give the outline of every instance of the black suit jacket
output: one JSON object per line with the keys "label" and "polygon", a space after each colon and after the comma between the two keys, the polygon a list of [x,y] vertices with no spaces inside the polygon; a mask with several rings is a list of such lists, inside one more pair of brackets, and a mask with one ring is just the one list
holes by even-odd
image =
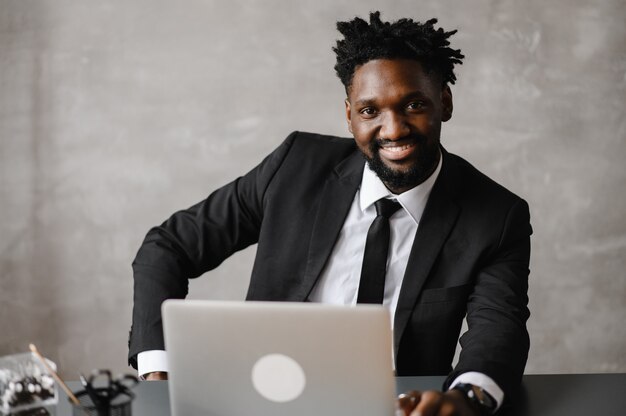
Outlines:
{"label": "black suit jacket", "polygon": [[[129,360],[134,365],[137,352],[163,348],[160,306],[165,298],[183,298],[187,295],[188,280],[216,267],[233,253],[255,243],[258,247],[247,295],[247,300],[306,301],[330,254],[361,181],[364,161],[353,140],[298,132],[294,132],[258,166],[244,176],[212,193],[206,200],[186,210],[176,213],[163,224],[150,230],[133,263],[135,281],[133,323],[129,344]],[[529,315],[527,307],[527,289],[531,226],[527,203],[486,177],[464,160],[443,150],[443,165],[420,222],[409,259],[395,315],[394,347],[398,375],[449,375],[447,384],[462,372],[479,371],[491,376],[506,393],[520,382],[530,343],[525,323]],[[453,372],[451,365],[463,318],[467,314],[469,330],[461,337],[462,350],[459,362]]]}

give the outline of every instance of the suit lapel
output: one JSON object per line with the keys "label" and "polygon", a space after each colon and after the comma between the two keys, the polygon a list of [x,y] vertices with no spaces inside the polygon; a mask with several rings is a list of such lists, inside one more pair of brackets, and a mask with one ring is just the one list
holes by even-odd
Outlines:
{"label": "suit lapel", "polygon": [[356,150],[354,153],[338,165],[333,173],[326,182],[321,195],[319,207],[315,220],[311,237],[304,279],[300,290],[298,294],[301,302],[307,299],[321,272],[334,246],[362,179],[364,160]]}
{"label": "suit lapel", "polygon": [[394,342],[396,358],[400,341],[418,297],[441,250],[455,222],[460,210],[459,206],[454,200],[454,171],[453,162],[446,152],[442,147],[443,164],[441,172],[433,188],[419,225],[410,254],[399,297],[394,320]]}

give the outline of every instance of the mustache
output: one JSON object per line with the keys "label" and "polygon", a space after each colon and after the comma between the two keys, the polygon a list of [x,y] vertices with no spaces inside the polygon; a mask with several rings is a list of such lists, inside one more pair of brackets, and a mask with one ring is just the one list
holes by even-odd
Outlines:
{"label": "mustache", "polygon": [[381,137],[382,138],[377,138],[371,142],[371,148],[379,148],[392,143],[399,145],[404,145],[414,143],[422,142],[427,140],[427,137],[425,135],[418,133],[412,133],[399,139],[389,139]]}

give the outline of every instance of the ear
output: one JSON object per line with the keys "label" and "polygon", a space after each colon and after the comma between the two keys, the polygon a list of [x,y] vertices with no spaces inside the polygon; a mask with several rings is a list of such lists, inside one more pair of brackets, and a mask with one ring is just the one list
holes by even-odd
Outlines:
{"label": "ear", "polygon": [[446,84],[443,89],[442,94],[442,122],[446,122],[451,119],[453,111],[453,102],[452,93],[450,87]]}
{"label": "ear", "polygon": [[346,118],[348,126],[348,129],[350,133],[353,133],[352,129],[351,120],[351,106],[348,98],[347,97],[344,101],[345,104]]}

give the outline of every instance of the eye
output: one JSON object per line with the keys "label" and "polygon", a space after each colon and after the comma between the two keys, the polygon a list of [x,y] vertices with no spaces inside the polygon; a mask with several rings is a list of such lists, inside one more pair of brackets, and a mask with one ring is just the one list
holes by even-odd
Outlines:
{"label": "eye", "polygon": [[427,104],[423,101],[412,101],[407,105],[407,109],[414,111],[420,111],[425,109],[426,105]]}
{"label": "eye", "polygon": [[359,110],[359,112],[363,117],[367,118],[371,118],[377,115],[377,110],[373,107],[364,107],[363,109]]}

